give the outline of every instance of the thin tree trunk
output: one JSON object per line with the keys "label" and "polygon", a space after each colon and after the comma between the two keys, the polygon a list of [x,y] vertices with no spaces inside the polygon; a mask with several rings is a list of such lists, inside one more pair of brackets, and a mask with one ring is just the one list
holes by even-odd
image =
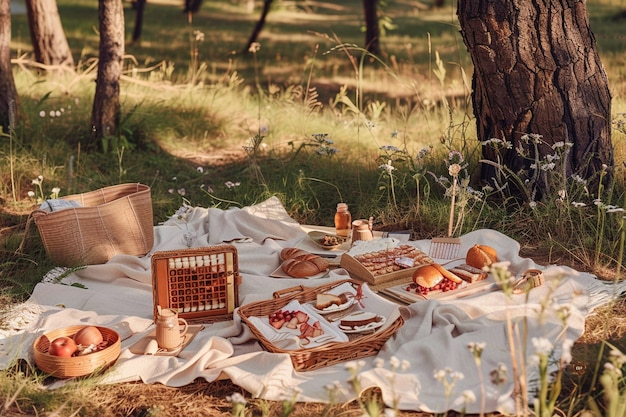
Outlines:
{"label": "thin tree trunk", "polygon": [[142,31],[143,19],[146,0],[137,0],[134,4],[135,14],[136,12],[135,20],[135,24],[132,37],[132,42],[135,43],[140,39]]}
{"label": "thin tree trunk", "polygon": [[120,79],[122,72],[124,49],[124,18],[122,0],[99,0],[99,20],[100,38],[98,72],[96,83],[96,89],[92,113],[92,144],[96,141],[100,140],[103,148],[106,152],[109,139],[117,135],[120,111]]}
{"label": "thin tree trunk", "polygon": [[[459,0],[457,11],[461,26],[461,32],[474,64],[472,101],[477,124],[478,139],[483,142],[493,138],[505,141],[512,146],[508,149],[497,151],[490,145],[482,145],[483,159],[504,165],[524,179],[524,173],[532,172],[534,160],[555,153],[551,145],[561,142],[573,146],[564,161],[559,161],[566,176],[577,174],[593,180],[604,165],[612,166],[614,161],[611,140],[611,98],[606,74],[596,49],[595,39],[589,27],[585,2],[562,0],[505,0],[495,1],[473,0]],[[540,134],[545,144],[538,147],[538,154],[521,139],[526,134]],[[492,182],[498,175],[499,170],[491,164],[483,164],[481,177],[484,182]],[[545,181],[536,188],[538,198],[545,192]],[[522,158],[518,152],[521,148],[527,156]],[[534,198],[531,192],[527,197]]]}
{"label": "thin tree trunk", "polygon": [[0,126],[2,126],[5,133],[9,131],[9,128],[14,128],[13,124],[15,123],[19,107],[18,102],[18,97],[12,70],[10,45],[11,37],[11,19],[10,0],[0,0]]}
{"label": "thin tree trunk", "polygon": [[247,43],[244,53],[248,52],[252,44],[257,41],[259,35],[265,23],[266,19],[271,7],[273,0],[264,0],[263,9],[259,20],[255,26]]}
{"label": "thin tree trunk", "polygon": [[375,55],[380,55],[381,52],[380,47],[380,37],[378,24],[377,5],[378,0],[363,0],[363,4],[364,10],[366,31],[365,34],[365,47],[367,51]]}
{"label": "thin tree trunk", "polygon": [[73,70],[74,66],[74,61],[64,32],[57,5],[55,0],[26,0],[26,6],[32,45],[36,61],[45,65],[56,66],[62,66],[63,68]]}

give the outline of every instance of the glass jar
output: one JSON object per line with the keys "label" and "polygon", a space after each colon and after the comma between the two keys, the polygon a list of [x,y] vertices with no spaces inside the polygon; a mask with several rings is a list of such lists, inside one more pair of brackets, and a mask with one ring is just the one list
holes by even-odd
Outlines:
{"label": "glass jar", "polygon": [[345,203],[340,203],[337,205],[337,209],[334,220],[336,232],[337,235],[341,237],[349,237],[351,230],[351,222],[352,224],[351,214],[348,209],[348,205]]}

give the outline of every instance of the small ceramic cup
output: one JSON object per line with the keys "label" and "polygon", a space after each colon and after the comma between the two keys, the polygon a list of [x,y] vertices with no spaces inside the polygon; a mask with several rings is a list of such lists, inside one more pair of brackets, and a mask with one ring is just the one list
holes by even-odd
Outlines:
{"label": "small ceramic cup", "polygon": [[372,226],[372,222],[367,220],[362,219],[360,220],[356,220],[352,222],[352,243],[353,243],[359,240],[373,240]]}

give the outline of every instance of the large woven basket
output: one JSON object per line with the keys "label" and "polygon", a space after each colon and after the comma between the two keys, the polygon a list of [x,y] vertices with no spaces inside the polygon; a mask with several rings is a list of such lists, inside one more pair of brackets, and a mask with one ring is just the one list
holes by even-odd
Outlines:
{"label": "large woven basket", "polygon": [[58,337],[66,336],[71,337],[86,325],[76,325],[51,331],[38,337],[33,344],[34,356],[35,362],[38,368],[54,377],[61,378],[66,378],[86,376],[98,371],[104,370],[116,361],[120,354],[121,348],[121,342],[118,333],[111,329],[104,327],[96,326],[103,335],[103,341],[106,342],[107,347],[99,351],[79,356],[65,357],[54,356],[48,353],[51,342]]}
{"label": "large woven basket", "polygon": [[63,200],[72,200],[79,203],[80,207],[66,208],[58,211],[48,212],[37,210],[31,214],[38,229],[45,248],[50,258],[60,266],[76,266],[106,263],[113,255],[122,254],[140,256],[144,255],[152,249],[154,238],[153,212],[150,188],[145,185],[133,183],[110,186],[86,193],[64,196]]}
{"label": "large woven basket", "polygon": [[331,343],[317,347],[291,350],[284,350],[271,343],[255,325],[250,321],[249,317],[265,317],[282,308],[293,300],[297,300],[301,303],[315,301],[318,293],[324,293],[347,282],[356,288],[363,283],[355,280],[343,280],[312,288],[299,286],[275,292],[271,300],[256,302],[241,306],[238,310],[238,314],[256,337],[263,348],[274,353],[284,353],[289,354],[295,370],[300,371],[309,371],[343,362],[376,355],[391,336],[403,325],[404,321],[400,315],[390,326],[372,333],[351,336],[348,342]]}

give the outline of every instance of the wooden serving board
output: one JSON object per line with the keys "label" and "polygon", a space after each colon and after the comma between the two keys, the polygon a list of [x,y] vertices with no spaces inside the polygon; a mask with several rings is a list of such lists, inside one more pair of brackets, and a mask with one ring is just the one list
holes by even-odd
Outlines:
{"label": "wooden serving board", "polygon": [[[396,270],[385,273],[374,273],[358,260],[356,256],[346,253],[342,255],[340,266],[349,272],[350,276],[356,279],[367,282],[370,286],[377,289],[397,284],[408,283],[412,281],[413,274],[420,266],[431,263],[434,261],[420,250],[415,247],[414,254],[418,259],[413,267],[407,268],[400,268]],[[387,262],[393,262],[394,256],[391,249]],[[375,256],[376,260],[380,257],[385,257],[385,255]]]}
{"label": "wooden serving board", "polygon": [[478,293],[497,290],[497,286],[489,277],[488,279],[465,285],[464,287],[449,291],[434,291],[425,296],[412,291],[406,291],[407,283],[386,288],[379,291],[380,294],[401,302],[408,304],[415,302],[429,300],[452,300],[467,297]]}

